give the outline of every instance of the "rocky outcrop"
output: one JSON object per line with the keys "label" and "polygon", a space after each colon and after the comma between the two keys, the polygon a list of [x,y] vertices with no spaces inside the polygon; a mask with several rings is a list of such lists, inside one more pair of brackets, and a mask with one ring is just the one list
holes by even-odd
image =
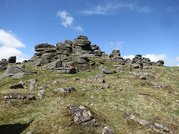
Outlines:
{"label": "rocky outcrop", "polygon": [[113,61],[121,65],[125,65],[127,64],[131,65],[132,68],[137,69],[142,69],[144,65],[145,66],[162,66],[164,65],[164,61],[160,60],[156,62],[150,62],[152,61],[148,58],[142,57],[142,55],[138,54],[136,54],[134,58],[132,60],[130,59],[125,59],[121,57],[121,55],[120,50],[113,50],[111,54],[110,53],[109,57],[111,60],[112,61]]}
{"label": "rocky outcrop", "polygon": [[120,50],[113,50],[111,54],[109,56],[111,60],[120,64],[123,65],[125,64],[125,59],[121,57],[121,55]]}
{"label": "rocky outcrop", "polygon": [[[53,45],[46,43],[42,43],[35,46],[35,50],[36,52],[30,61],[35,65],[38,66],[42,66],[47,69],[50,69],[55,70],[60,73],[67,73],[76,72],[75,69],[81,70],[85,70],[90,68],[94,66],[95,64],[94,62],[90,61],[90,57],[100,57],[104,55],[105,55],[105,53],[101,51],[101,49],[96,45],[91,44],[91,42],[88,38],[87,36],[81,35],[80,35],[72,41],[70,40],[65,40],[64,42],[60,42],[55,45]],[[129,59],[124,59],[121,55],[120,50],[113,50],[111,54],[109,56],[110,60],[117,63],[121,65],[131,64],[133,69],[134,68],[141,68],[144,66],[149,66],[153,65],[158,66],[163,66],[165,62],[161,61],[155,62],[151,62],[149,58],[145,58],[138,54],[131,60]]]}
{"label": "rocky outcrop", "polygon": [[135,55],[135,56],[132,60],[132,64],[135,64],[139,66],[139,67],[148,66],[163,66],[164,65],[164,61],[160,60],[156,62],[150,62],[152,61],[148,58],[142,57],[142,55],[139,54]]}
{"label": "rocky outcrop", "polygon": [[73,40],[75,41],[65,40],[64,42],[60,42],[55,45],[53,45],[46,43],[39,44],[35,46],[35,50],[36,52],[30,61],[37,66],[43,66],[48,69],[58,70],[57,71],[57,72],[62,73],[69,73],[73,72],[74,73],[75,68],[80,70],[84,70],[95,64],[91,64],[89,57],[95,57],[93,56],[99,57],[103,55],[105,53],[101,51],[101,49],[96,45],[91,45],[91,41],[89,40],[88,40],[87,36],[80,35],[75,39]]}

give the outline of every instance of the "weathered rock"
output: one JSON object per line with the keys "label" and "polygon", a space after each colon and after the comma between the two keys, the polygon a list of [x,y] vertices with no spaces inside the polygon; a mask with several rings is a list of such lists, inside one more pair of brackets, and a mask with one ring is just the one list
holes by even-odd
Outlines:
{"label": "weathered rock", "polygon": [[67,87],[65,88],[57,88],[53,90],[54,92],[65,93],[71,93],[77,90],[73,87]]}
{"label": "weathered rock", "polygon": [[142,65],[142,69],[144,65],[145,66],[153,66],[151,65],[158,66],[163,66],[164,65],[164,61],[160,60],[156,62],[150,62],[152,61],[148,58],[142,57],[142,55],[139,54],[135,55],[135,56],[132,60],[132,64],[137,64]]}
{"label": "weathered rock", "polygon": [[104,127],[102,131],[102,134],[116,134],[112,131],[114,130],[109,129],[108,127]]}
{"label": "weathered rock", "polygon": [[132,62],[132,60],[128,58],[126,59],[125,60],[125,64],[131,64]]}
{"label": "weathered rock", "polygon": [[163,66],[164,65],[164,61],[162,60],[160,60],[156,62],[153,64],[156,66]]}
{"label": "weathered rock", "polygon": [[8,63],[16,63],[16,56],[12,56],[8,58]]}
{"label": "weathered rock", "polygon": [[121,58],[120,50],[113,50],[109,57],[113,59],[116,59]]}
{"label": "weathered rock", "polygon": [[90,110],[88,110],[85,106],[79,105],[81,106],[72,106],[68,107],[69,111],[72,115],[73,119],[73,122],[76,124],[81,124],[91,121],[93,118],[94,120],[94,117]]}
{"label": "weathered rock", "polygon": [[56,70],[55,71],[61,74],[73,74],[77,73],[77,72],[76,68],[71,67],[73,68],[71,68],[59,67],[54,69]]}
{"label": "weathered rock", "polygon": [[10,89],[13,89],[24,88],[23,83],[19,82],[21,83],[17,83],[10,86]]}
{"label": "weathered rock", "polygon": [[38,96],[41,100],[45,95],[45,90],[46,89],[42,88],[37,95],[38,95]]}
{"label": "weathered rock", "polygon": [[47,43],[42,43],[35,46],[35,51],[38,51],[36,52],[41,51],[47,51],[45,52],[49,51],[47,52],[51,51],[54,51],[56,49],[55,46],[51,45]]}
{"label": "weathered rock", "polygon": [[154,80],[155,78],[155,77],[152,73],[148,72],[145,72],[141,71],[139,72],[132,72],[134,76],[140,79],[145,80],[149,79],[150,80]]}
{"label": "weathered rock", "polygon": [[27,93],[11,93],[6,95],[5,94],[4,99],[23,99],[30,100],[34,100],[37,98],[35,96]]}
{"label": "weathered rock", "polygon": [[107,74],[112,74],[116,73],[116,71],[110,70],[108,70],[104,68],[101,69],[102,73]]}
{"label": "weathered rock", "polygon": [[139,124],[140,125],[151,128],[153,130],[156,132],[160,133],[164,133],[162,132],[173,134],[171,130],[168,128],[164,126],[162,125],[164,124],[159,124],[154,122],[150,122],[146,120],[141,119],[132,114],[126,113],[125,112],[124,116],[127,120],[131,121],[135,121],[134,122]]}
{"label": "weathered rock", "polygon": [[6,59],[1,59],[0,62],[0,70],[5,70],[7,68],[8,62]]}
{"label": "weathered rock", "polygon": [[141,64],[137,63],[135,63],[131,65],[133,69],[138,69],[143,67],[144,66],[140,63]]}
{"label": "weathered rock", "polygon": [[28,79],[29,86],[28,84],[29,90],[33,90],[34,89],[37,82],[37,79],[30,79],[29,81]]}
{"label": "weathered rock", "polygon": [[76,38],[79,39],[88,40],[88,37],[83,35],[80,35]]}
{"label": "weathered rock", "polygon": [[21,78],[25,75],[31,73],[29,72],[24,68],[26,67],[19,65],[21,66],[15,65],[11,65],[13,66],[8,66],[8,67],[0,77],[2,78],[9,77],[17,78]]}

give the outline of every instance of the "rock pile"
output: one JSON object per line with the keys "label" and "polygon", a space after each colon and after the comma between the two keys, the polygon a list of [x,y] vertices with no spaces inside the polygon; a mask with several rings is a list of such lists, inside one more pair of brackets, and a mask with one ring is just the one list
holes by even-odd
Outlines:
{"label": "rock pile", "polygon": [[136,54],[134,58],[132,60],[130,59],[125,59],[121,57],[121,54],[119,50],[113,50],[111,54],[110,53],[109,57],[111,60],[112,61],[113,61],[120,64],[120,65],[131,64],[133,68],[143,68],[143,66],[162,66],[164,65],[164,61],[160,60],[156,62],[152,62],[149,58],[142,57],[142,55],[138,54]]}
{"label": "rock pile", "polygon": [[[77,71],[76,69],[80,70],[84,70],[89,69],[89,68],[94,66],[95,64],[94,62],[90,61],[90,57],[100,57],[105,55],[97,45],[93,45],[87,36],[81,35],[72,41],[70,40],[65,40],[64,42],[60,42],[55,45],[53,45],[46,43],[42,43],[35,46],[35,50],[36,52],[32,58],[31,59],[32,63],[37,66],[42,66],[47,69],[54,70],[55,70],[60,73],[76,73]],[[131,60],[129,59],[124,59],[121,55],[120,50],[113,50],[109,57],[111,60],[122,65],[131,64],[133,68],[141,68],[144,66],[150,66],[154,65],[159,66],[163,66],[165,62],[161,61],[155,62],[151,62],[149,58],[145,58],[138,54]]]}
{"label": "rock pile", "polygon": [[35,46],[35,50],[36,52],[32,58],[31,59],[32,62],[37,66],[41,66],[46,65],[44,66],[48,69],[52,69],[61,70],[58,72],[67,73],[75,73],[74,68],[83,69],[85,69],[95,64],[91,64],[89,57],[97,56],[98,57],[102,56],[104,54],[97,45],[91,45],[91,41],[85,36],[81,35],[74,39],[74,41],[66,40],[64,42],[60,42],[56,44],[56,46],[46,43],[39,44]]}

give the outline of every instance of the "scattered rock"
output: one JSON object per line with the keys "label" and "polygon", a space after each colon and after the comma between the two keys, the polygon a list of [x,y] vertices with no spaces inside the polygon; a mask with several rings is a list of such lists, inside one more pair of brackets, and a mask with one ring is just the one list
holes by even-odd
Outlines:
{"label": "scattered rock", "polygon": [[116,71],[110,70],[104,69],[106,68],[101,68],[102,73],[105,74],[112,74],[116,73]]}
{"label": "scattered rock", "polygon": [[102,131],[102,134],[116,134],[112,131],[114,130],[109,129],[108,127],[104,127]]}
{"label": "scattered rock", "polygon": [[43,88],[39,91],[38,96],[41,100],[45,95],[45,89]]}
{"label": "scattered rock", "polygon": [[132,114],[127,113],[126,112],[124,116],[127,120],[131,121],[135,121],[134,122],[139,124],[140,125],[145,126],[150,128],[156,132],[160,133],[164,133],[162,132],[173,134],[171,130],[170,129],[166,127],[161,124],[156,123],[154,122],[150,122],[146,120],[141,119]]}
{"label": "scattered rock", "polygon": [[37,82],[37,79],[30,79],[29,81],[28,79],[29,84],[28,87],[29,85],[29,90],[33,90],[34,89]]}
{"label": "scattered rock", "polygon": [[21,82],[14,84],[10,86],[10,89],[13,89],[24,88],[23,83]]}
{"label": "scattered rock", "polygon": [[30,100],[34,100],[37,98],[35,96],[27,93],[10,93],[6,95],[5,94],[4,99],[22,99],[25,100],[23,99]]}
{"label": "scattered rock", "polygon": [[142,80],[148,80],[146,79],[153,80],[155,79],[155,77],[152,73],[148,72],[145,72],[142,71],[138,72],[132,72],[133,75],[138,78]]}
{"label": "scattered rock", "polygon": [[76,68],[71,68],[59,67],[60,68],[55,68],[56,72],[57,72],[61,74],[73,74],[77,73],[77,72]]}
{"label": "scattered rock", "polygon": [[67,87],[65,88],[59,88],[52,90],[55,92],[66,93],[70,93],[75,91],[77,90],[73,87]]}

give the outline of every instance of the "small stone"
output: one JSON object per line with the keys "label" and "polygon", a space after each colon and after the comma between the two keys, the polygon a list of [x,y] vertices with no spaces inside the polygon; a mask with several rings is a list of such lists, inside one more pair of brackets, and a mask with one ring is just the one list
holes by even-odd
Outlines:
{"label": "small stone", "polygon": [[116,134],[112,131],[114,130],[109,129],[108,127],[104,127],[102,131],[102,134]]}
{"label": "small stone", "polygon": [[66,93],[70,93],[75,91],[77,90],[73,87],[67,87],[65,88],[60,88],[54,89],[54,92]]}
{"label": "small stone", "polygon": [[45,89],[44,88],[40,90],[38,94],[39,98],[42,99],[45,95]]}

